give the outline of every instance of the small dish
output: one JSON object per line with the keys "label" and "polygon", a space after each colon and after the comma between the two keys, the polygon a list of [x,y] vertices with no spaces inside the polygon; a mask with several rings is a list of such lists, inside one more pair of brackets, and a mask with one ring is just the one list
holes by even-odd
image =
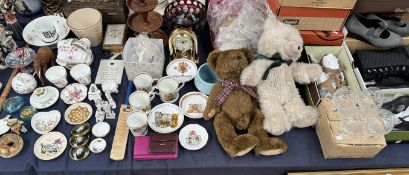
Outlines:
{"label": "small dish", "polygon": [[[49,15],[51,16],[46,16],[40,17],[34,20],[27,24],[23,31],[23,37],[25,41],[31,45],[40,47],[43,46],[54,46],[60,41],[67,37],[68,33],[69,34],[70,30],[66,23],[66,19],[62,17]],[[53,24],[56,29],[57,35],[58,33],[58,38],[56,41],[49,43],[44,42],[39,36],[38,38],[35,32],[35,27],[37,23],[41,23],[45,21],[52,22],[53,22]]]}
{"label": "small dish", "polygon": [[17,134],[6,134],[1,137],[0,138],[0,157],[5,158],[10,158],[14,157],[20,153],[23,148],[24,144],[23,138],[19,135]]}
{"label": "small dish", "polygon": [[15,96],[15,97],[8,98],[4,103],[3,110],[8,113],[11,114],[13,114],[17,112],[23,107],[25,103],[23,98],[19,96]]}
{"label": "small dish", "polygon": [[205,128],[197,124],[189,124],[180,130],[179,135],[179,141],[180,143],[185,149],[190,150],[198,150],[204,147],[206,144],[208,140],[208,134]]}
{"label": "small dish", "polygon": [[90,124],[87,122],[80,124],[73,127],[71,131],[71,135],[74,136],[84,136],[88,134],[90,132],[91,128]]}
{"label": "small dish", "polygon": [[63,101],[67,104],[73,104],[78,103],[84,100],[87,96],[87,90],[88,90],[86,86],[82,84],[76,83],[72,83],[74,84],[67,85],[61,92],[60,96]]}
{"label": "small dish", "polygon": [[34,152],[35,156],[41,160],[51,160],[56,158],[62,154],[65,150],[67,145],[67,139],[64,134],[63,134],[59,132],[49,132],[49,133],[42,135],[35,143],[34,148]]}
{"label": "small dish", "polygon": [[13,78],[12,83],[12,87],[15,92],[19,94],[28,94],[33,92],[37,86],[37,82],[35,78],[30,74],[24,73],[19,73]]}
{"label": "small dish", "polygon": [[198,90],[203,93],[207,95],[209,95],[211,90],[216,83],[219,82],[220,82],[220,80],[214,72],[214,71],[209,68],[207,64],[207,62],[199,67],[198,72],[195,77],[194,82],[195,85]]}
{"label": "small dish", "polygon": [[170,133],[176,131],[183,123],[184,119],[184,115],[182,109],[175,105],[170,103],[164,103],[159,105],[158,105],[152,109],[148,117],[148,123],[151,129],[152,129],[156,132],[161,133]]}
{"label": "small dish", "polygon": [[86,159],[90,154],[90,151],[88,147],[82,147],[78,148],[72,147],[69,152],[70,158],[73,160],[78,161]]}
{"label": "small dish", "polygon": [[1,119],[0,120],[0,135],[2,135],[6,133],[10,130],[10,127],[8,125],[8,120],[10,116],[6,116],[5,118]]}
{"label": "small dish", "polygon": [[47,86],[46,87],[42,87],[36,88],[30,98],[30,103],[34,108],[39,109],[44,109],[49,107],[56,103],[59,97],[59,91],[55,87]]}
{"label": "small dish", "polygon": [[107,144],[105,140],[101,138],[97,138],[95,139],[90,143],[89,148],[92,151],[90,152],[96,153],[100,153],[105,150]]}
{"label": "small dish", "polygon": [[200,92],[190,92],[181,97],[181,98],[179,102],[179,106],[183,111],[185,116],[190,117],[188,118],[196,119],[203,118],[203,114],[204,110],[205,109],[207,104],[208,96]]}
{"label": "small dish", "polygon": [[61,114],[59,111],[55,110],[48,112],[39,112],[34,115],[31,121],[31,126],[33,129],[33,130],[39,134],[45,134],[53,130],[58,124],[61,118]]}
{"label": "small dish", "polygon": [[33,49],[24,47],[20,48],[18,48],[14,50],[6,56],[5,61],[8,67],[13,68],[21,68],[25,67],[29,65],[33,62],[34,56],[35,58],[36,53]]}
{"label": "small dish", "polygon": [[196,64],[192,61],[187,59],[177,59],[172,61],[167,65],[166,72],[168,76],[172,76],[173,77],[180,82],[187,82],[193,80],[197,72],[197,68]]}
{"label": "small dish", "polygon": [[78,125],[83,123],[89,120],[92,115],[93,111],[92,107],[89,104],[81,102],[82,103],[77,103],[70,106],[65,112],[64,117],[66,122],[73,125]]}
{"label": "small dish", "polygon": [[110,131],[110,125],[108,123],[104,122],[100,122],[96,124],[92,127],[92,133],[95,137],[100,138],[105,137]]}
{"label": "small dish", "polygon": [[27,106],[23,107],[20,111],[20,118],[25,122],[30,123],[32,118],[37,112],[37,110],[32,106]]}
{"label": "small dish", "polygon": [[84,147],[89,143],[90,137],[89,135],[84,135],[86,136],[74,136],[69,139],[69,143],[71,147],[80,148],[80,147]]}

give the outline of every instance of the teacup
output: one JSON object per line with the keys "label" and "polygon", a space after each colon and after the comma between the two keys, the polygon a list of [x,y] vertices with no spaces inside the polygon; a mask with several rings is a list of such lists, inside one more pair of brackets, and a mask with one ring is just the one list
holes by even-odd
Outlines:
{"label": "teacup", "polygon": [[52,83],[57,87],[59,88],[63,88],[68,84],[67,77],[67,72],[65,68],[61,66],[53,66],[46,71],[45,75],[46,79]]}
{"label": "teacup", "polygon": [[52,22],[46,21],[38,21],[35,25],[33,30],[42,41],[46,43],[51,43],[56,41],[59,37],[55,26]]}
{"label": "teacup", "polygon": [[82,84],[83,84],[87,85],[91,83],[91,67],[86,64],[78,64],[71,68],[70,75],[78,82]]}
{"label": "teacup", "polygon": [[134,136],[145,136],[148,132],[148,122],[147,115],[145,112],[138,110],[139,111],[134,111],[128,114],[127,116],[126,123],[131,132]]}
{"label": "teacup", "polygon": [[148,93],[144,91],[134,91],[129,97],[129,103],[135,111],[136,110],[140,110],[146,112],[150,110],[151,108],[151,101],[154,99],[155,95],[153,92]]}
{"label": "teacup", "polygon": [[143,91],[148,92],[152,91],[152,85],[155,80],[152,77],[149,73],[143,72],[136,75],[133,81],[135,87],[137,91]]}
{"label": "teacup", "polygon": [[180,89],[184,86],[184,82],[179,82],[174,78],[171,76],[166,76],[159,79],[154,89],[156,89],[160,92],[154,92],[159,95],[162,102],[168,103],[172,103],[176,101],[179,97],[179,93]]}

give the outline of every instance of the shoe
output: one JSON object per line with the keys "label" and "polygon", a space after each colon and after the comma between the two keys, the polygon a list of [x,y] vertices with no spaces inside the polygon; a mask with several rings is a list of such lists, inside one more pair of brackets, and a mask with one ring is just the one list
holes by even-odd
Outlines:
{"label": "shoe", "polygon": [[390,111],[395,114],[397,114],[403,111],[408,107],[409,107],[409,96],[401,96],[389,102],[383,104],[382,107],[382,108]]}
{"label": "shoe", "polygon": [[382,21],[387,27],[387,29],[393,32],[398,34],[403,37],[405,36],[409,36],[409,24],[404,21],[400,18],[395,16],[387,16],[380,14],[370,14],[366,16],[369,19],[374,19]]}
{"label": "shoe", "polygon": [[346,27],[349,33],[349,35],[355,38],[366,41],[371,44],[377,47],[384,48],[389,48],[396,47],[402,45],[403,41],[402,37],[395,33],[386,30],[387,26],[379,20],[375,19],[368,19],[363,16],[351,15],[346,23]]}

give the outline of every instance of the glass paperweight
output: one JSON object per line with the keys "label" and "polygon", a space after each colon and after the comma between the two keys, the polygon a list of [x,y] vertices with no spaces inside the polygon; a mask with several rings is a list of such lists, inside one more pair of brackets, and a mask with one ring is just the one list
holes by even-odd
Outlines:
{"label": "glass paperweight", "polygon": [[8,113],[11,114],[15,113],[20,111],[20,110],[24,105],[25,103],[23,98],[19,96],[15,96],[17,97],[12,97],[6,100],[3,107],[3,110]]}

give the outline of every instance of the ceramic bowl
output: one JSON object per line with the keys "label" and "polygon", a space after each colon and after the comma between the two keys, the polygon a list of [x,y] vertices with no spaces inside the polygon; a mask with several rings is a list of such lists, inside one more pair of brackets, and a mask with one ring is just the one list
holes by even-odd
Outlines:
{"label": "ceramic bowl", "polygon": [[6,56],[5,61],[9,68],[20,68],[25,67],[32,63],[33,60],[36,55],[36,53],[33,49],[29,48],[17,48]]}
{"label": "ceramic bowl", "polygon": [[39,109],[44,109],[49,107],[56,103],[59,97],[59,91],[55,87],[47,86],[45,87],[40,87],[36,89],[35,89],[30,98],[30,103],[34,108]]}
{"label": "ceramic bowl", "polygon": [[179,101],[179,106],[183,111],[185,116],[190,117],[188,118],[196,119],[203,118],[203,114],[204,110],[205,109],[207,104],[208,96],[200,92],[190,92],[181,97],[181,98]]}
{"label": "ceramic bowl", "polygon": [[87,88],[85,85],[77,83],[73,83],[73,84],[68,85],[61,91],[60,98],[67,104],[73,104],[78,103],[84,100],[87,96]]}
{"label": "ceramic bowl", "polygon": [[70,138],[69,143],[71,147],[80,148],[80,147],[84,147],[89,143],[90,137],[89,135],[84,135],[86,136],[74,136]]}
{"label": "ceramic bowl", "polygon": [[179,28],[190,28],[196,32],[197,32],[205,25],[206,21],[206,6],[197,0],[177,0],[179,1],[174,1],[169,4],[166,8],[164,14],[167,24],[170,29]]}
{"label": "ceramic bowl", "polygon": [[214,71],[209,68],[207,64],[207,62],[199,67],[198,72],[195,77],[194,82],[195,85],[198,90],[203,93],[207,95],[209,95],[211,90],[216,83],[220,81],[220,80],[214,72]]}
{"label": "ceramic bowl", "polygon": [[25,102],[23,98],[19,96],[15,96],[15,97],[8,98],[4,103],[3,110],[8,113],[11,114],[18,112],[24,106]]}
{"label": "ceramic bowl", "polygon": [[92,133],[95,137],[100,138],[105,137],[110,131],[110,125],[108,123],[104,122],[100,122],[96,124],[92,127]]}
{"label": "ceramic bowl", "polygon": [[86,159],[90,154],[90,151],[88,147],[80,147],[78,148],[72,147],[69,152],[70,158],[73,160],[78,161]]}
{"label": "ceramic bowl", "polygon": [[101,138],[96,138],[98,139],[95,139],[90,143],[89,148],[91,151],[91,152],[96,153],[100,153],[105,150],[107,144],[105,140]]}
{"label": "ceramic bowl", "polygon": [[31,126],[35,132],[36,132],[39,134],[45,134],[53,130],[58,124],[61,118],[61,114],[59,111],[55,110],[48,112],[39,112],[34,115],[31,120]]}
{"label": "ceramic bowl", "polygon": [[76,103],[70,106],[65,112],[64,117],[66,122],[70,124],[75,125],[81,124],[89,120],[92,115],[93,111],[91,106],[89,104],[82,102],[80,103]]}
{"label": "ceramic bowl", "polygon": [[148,119],[148,123],[150,128],[156,132],[161,133],[170,133],[175,131],[181,127],[184,121],[184,115],[182,109],[175,105],[170,103],[163,103],[159,105],[158,105],[153,108],[149,114]]}
{"label": "ceramic bowl", "polygon": [[28,94],[34,91],[37,86],[37,82],[35,78],[31,75],[26,73],[19,73],[13,78],[12,83],[12,87],[15,92],[19,94]]}
{"label": "ceramic bowl", "polygon": [[76,126],[72,128],[71,133],[72,136],[84,136],[88,134],[90,132],[91,128],[90,124],[87,122],[85,123],[84,123],[77,125]]}
{"label": "ceramic bowl", "polygon": [[37,110],[32,106],[27,106],[23,107],[20,111],[20,116],[21,120],[23,120],[25,122],[30,123],[32,118],[37,112]]}
{"label": "ceramic bowl", "polygon": [[190,150],[198,150],[204,147],[206,144],[208,140],[208,134],[205,128],[197,124],[189,124],[180,130],[179,135],[179,141],[180,143],[185,149]]}

